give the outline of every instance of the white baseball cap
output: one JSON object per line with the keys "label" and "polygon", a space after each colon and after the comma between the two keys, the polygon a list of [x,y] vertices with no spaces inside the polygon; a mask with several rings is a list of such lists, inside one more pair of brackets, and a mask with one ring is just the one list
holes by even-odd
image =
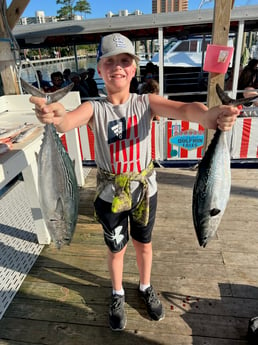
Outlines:
{"label": "white baseball cap", "polygon": [[125,36],[120,34],[121,33],[115,33],[102,37],[102,38],[98,48],[97,59],[98,62],[101,58],[103,58],[120,54],[125,53],[131,55],[134,59],[138,61],[139,57],[135,54],[135,50],[133,45],[131,41],[126,37]]}

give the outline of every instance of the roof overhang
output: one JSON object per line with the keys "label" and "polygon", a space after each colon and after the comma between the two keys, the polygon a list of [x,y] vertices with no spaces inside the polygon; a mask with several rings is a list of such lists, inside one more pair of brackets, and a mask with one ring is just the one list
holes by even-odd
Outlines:
{"label": "roof overhang", "polygon": [[[154,39],[158,37],[158,29],[162,26],[164,38],[177,37],[177,38],[200,34],[212,34],[213,13],[213,9],[208,10],[201,10],[154,14],[142,15],[123,16],[99,19],[92,19],[80,21],[62,21],[51,23],[22,25],[18,25],[14,28],[13,32],[21,48],[64,46],[97,43],[100,41],[100,37],[106,34],[116,32],[121,32],[133,40]],[[258,6],[247,6],[245,7],[237,7],[232,10],[231,15],[230,33],[237,32],[239,23],[245,21],[245,31],[258,31]]]}

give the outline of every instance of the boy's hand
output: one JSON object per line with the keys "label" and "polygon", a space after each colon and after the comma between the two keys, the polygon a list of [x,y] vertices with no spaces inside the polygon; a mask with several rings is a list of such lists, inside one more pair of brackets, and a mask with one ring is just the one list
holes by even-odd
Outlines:
{"label": "boy's hand", "polygon": [[35,104],[35,112],[38,119],[41,123],[45,124],[49,124],[53,123],[55,125],[59,125],[62,121],[62,119],[66,112],[65,109],[62,104],[58,103],[54,103],[47,105],[46,104],[46,99],[44,98],[32,96],[30,98],[30,102],[34,104]]}
{"label": "boy's hand", "polygon": [[236,107],[231,106],[227,106],[221,105],[222,106],[217,106],[209,109],[206,114],[206,128],[216,129],[218,128],[223,131],[229,131],[233,126],[236,120],[238,115],[240,114],[240,110]]}

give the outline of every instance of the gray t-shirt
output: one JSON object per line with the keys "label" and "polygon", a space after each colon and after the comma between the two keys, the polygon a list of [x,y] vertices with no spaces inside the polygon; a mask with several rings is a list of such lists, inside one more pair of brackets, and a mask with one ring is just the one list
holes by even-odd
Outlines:
{"label": "gray t-shirt", "polygon": [[[94,115],[91,124],[94,136],[95,161],[98,167],[114,174],[121,174],[131,172],[139,172],[145,169],[149,164],[151,160],[151,123],[152,119],[149,101],[149,96],[146,94],[143,95],[131,94],[129,98],[124,104],[114,105],[107,100],[91,101],[94,111]],[[99,197],[106,201],[111,202],[114,195],[114,185],[108,185]],[[156,175],[155,171],[148,179],[149,187],[149,196],[152,196],[157,190]],[[134,195],[139,188],[139,182],[131,181],[131,191]]]}

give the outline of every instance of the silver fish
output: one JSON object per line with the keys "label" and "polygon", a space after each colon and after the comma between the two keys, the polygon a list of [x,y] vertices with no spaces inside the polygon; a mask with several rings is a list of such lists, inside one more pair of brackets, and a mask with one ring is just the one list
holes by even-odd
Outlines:
{"label": "silver fish", "polygon": [[13,137],[19,134],[28,124],[26,123],[23,124],[18,126],[14,128],[6,129],[2,129],[0,133],[0,139],[12,138]]}
{"label": "silver fish", "polygon": [[25,130],[23,130],[16,136],[12,139],[12,142],[15,143],[19,143],[23,141],[29,137],[38,127],[35,125],[30,125],[32,126],[28,126]]}
{"label": "silver fish", "polygon": [[[43,139],[37,159],[38,163],[38,179],[39,197],[42,213],[46,224],[52,239],[59,250],[63,244],[70,244],[77,223],[79,199],[78,186],[73,163],[70,157],[64,148],[53,124],[46,124],[44,130]],[[25,91],[35,96],[47,98],[47,105],[62,98],[73,87],[70,85],[53,93],[45,94],[38,89],[27,83],[21,79],[21,84]]]}
{"label": "silver fish", "polygon": [[[205,247],[209,241],[216,233],[227,205],[230,195],[231,183],[230,154],[228,146],[227,132],[221,131],[217,129],[212,140],[199,165],[193,189],[192,204],[192,213],[193,221],[199,245]],[[252,97],[235,100],[227,96],[217,83],[216,88],[218,96],[223,104],[236,106],[247,103],[258,97]]]}
{"label": "silver fish", "polygon": [[193,189],[192,206],[192,215],[195,229],[199,243],[199,245],[205,247],[208,242],[215,234],[220,223],[228,202],[230,194],[231,183],[230,156],[227,140],[227,134],[217,129],[211,142],[204,156],[199,165]]}

